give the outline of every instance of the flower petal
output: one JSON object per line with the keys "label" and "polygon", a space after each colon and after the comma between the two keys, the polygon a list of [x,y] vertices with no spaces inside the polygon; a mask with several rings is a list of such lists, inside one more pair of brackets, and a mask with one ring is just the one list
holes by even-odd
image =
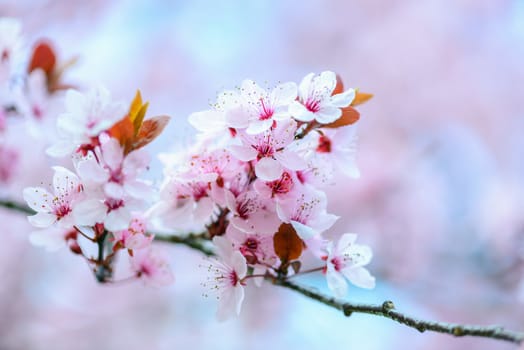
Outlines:
{"label": "flower petal", "polygon": [[282,174],[283,168],[279,161],[270,157],[266,157],[261,159],[256,163],[255,168],[255,172],[258,178],[265,181],[272,181],[278,179]]}

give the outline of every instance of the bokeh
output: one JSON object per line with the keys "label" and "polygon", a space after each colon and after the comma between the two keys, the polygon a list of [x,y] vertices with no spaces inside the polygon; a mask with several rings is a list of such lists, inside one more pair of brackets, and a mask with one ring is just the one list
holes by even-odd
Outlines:
{"label": "bokeh", "polygon": [[[375,251],[370,269],[379,283],[372,292],[351,287],[348,300],[379,303],[391,298],[399,309],[424,318],[460,323],[499,324],[515,329],[524,330],[524,137],[524,111],[522,102],[524,87],[524,2],[519,0],[287,1],[58,1],[0,1],[0,16],[20,18],[27,43],[43,36],[52,40],[62,58],[79,56],[78,62],[67,74],[67,80],[82,89],[102,82],[119,99],[130,100],[138,87],[150,105],[150,115],[167,114],[173,117],[170,127],[149,147],[152,154],[186,148],[195,134],[186,120],[189,113],[206,109],[219,91],[239,85],[246,77],[271,86],[281,81],[298,81],[309,72],[337,71],[349,85],[376,95],[360,110],[358,163],[362,174],[359,180],[340,179],[329,191],[330,211],[342,217],[329,233],[354,232]],[[361,348],[366,349],[511,349],[515,346],[487,339],[461,338],[418,332],[385,319],[357,314],[345,319],[342,314],[292,292],[275,287],[249,288],[241,317],[222,324],[215,320],[215,299],[202,297],[201,255],[186,248],[166,245],[162,247],[169,255],[177,283],[162,289],[148,288],[139,283],[109,286],[98,285],[84,262],[64,250],[52,254],[30,245],[27,237],[31,229],[23,216],[2,209],[0,257],[0,349],[289,349]],[[42,146],[20,142],[28,150],[23,169],[15,184],[1,192],[19,200],[22,187],[38,184],[52,162],[42,155]],[[322,275],[304,278],[300,281],[326,291]],[[159,181],[162,171],[158,160],[153,163],[151,177]]]}

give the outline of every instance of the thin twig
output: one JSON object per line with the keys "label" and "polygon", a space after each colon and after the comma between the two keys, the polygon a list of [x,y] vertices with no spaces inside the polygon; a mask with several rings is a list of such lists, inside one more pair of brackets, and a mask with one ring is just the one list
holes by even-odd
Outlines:
{"label": "thin twig", "polygon": [[[358,304],[341,301],[295,283],[285,278],[276,278],[272,276],[265,276],[275,285],[290,289],[312,299],[316,300],[326,305],[341,311],[348,317],[354,313],[363,313],[388,318],[402,324],[415,329],[421,332],[430,331],[448,334],[458,337],[465,336],[471,336],[488,338],[502,340],[520,344],[524,341],[524,333],[507,330],[500,326],[486,326],[455,324],[440,322],[421,320],[407,315],[395,309],[393,301],[386,301],[379,305],[363,304]],[[168,236],[156,235],[155,240],[169,243],[182,244],[199,251],[208,256],[214,256],[213,250],[206,246],[207,240],[205,236],[193,234],[183,236]],[[0,201],[0,206],[12,210],[28,214],[34,214],[34,211],[22,204],[7,200]]]}
{"label": "thin twig", "polygon": [[1,200],[0,201],[0,207],[3,207],[7,209],[16,211],[31,215],[35,214],[35,211],[30,208],[24,204],[18,203],[14,201],[5,199]]}
{"label": "thin twig", "polygon": [[213,250],[206,246],[206,242],[209,241],[202,238],[197,235],[190,235],[178,236],[170,235],[172,236],[159,235],[155,235],[154,241],[158,241],[185,245],[191,248],[199,251],[203,253],[207,256],[213,256],[214,254]]}
{"label": "thin twig", "polygon": [[415,329],[420,332],[431,331],[449,334],[457,337],[468,336],[482,337],[502,340],[520,344],[524,339],[524,333],[507,330],[500,326],[494,325],[488,326],[484,326],[457,324],[421,320],[407,315],[395,309],[393,301],[385,301],[381,305],[361,304],[355,304],[335,299],[313,290],[283,279],[276,279],[272,281],[276,285],[291,289],[303,295],[332,307],[343,312],[345,316],[349,317],[352,313],[362,313],[385,317]]}

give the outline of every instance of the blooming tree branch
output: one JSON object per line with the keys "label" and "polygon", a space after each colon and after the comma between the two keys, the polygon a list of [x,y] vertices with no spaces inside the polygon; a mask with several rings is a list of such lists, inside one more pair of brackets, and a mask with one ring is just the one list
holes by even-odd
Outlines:
{"label": "blooming tree branch", "polygon": [[[392,301],[385,301],[381,304],[361,304],[353,303],[331,297],[320,292],[300,285],[284,277],[280,278],[272,276],[267,276],[266,279],[274,285],[289,289],[340,311],[347,317],[357,313],[368,314],[388,318],[406,326],[417,330],[422,333],[428,331],[447,334],[457,337],[469,336],[495,339],[520,344],[524,341],[524,333],[505,329],[501,326],[496,325],[488,326],[471,325],[441,322],[424,320],[409,316],[402,312],[397,310]],[[209,240],[205,234],[190,234],[182,236],[176,235],[155,235],[156,241],[183,245],[200,252],[207,256],[214,256],[216,252],[208,246]],[[26,214],[30,214],[34,212],[23,204],[12,201],[2,200],[0,203],[0,207]]]}
{"label": "blooming tree branch", "polygon": [[[335,184],[336,174],[354,178],[360,175],[355,161],[356,143],[355,123],[361,118],[356,108],[373,96],[344,86],[340,77],[330,71],[306,75],[299,84],[288,81],[268,90],[251,80],[244,80],[238,89],[221,92],[211,109],[191,114],[188,119],[198,132],[194,144],[182,151],[159,155],[163,165],[163,180],[154,182],[143,178],[143,173],[149,171],[150,156],[143,149],[161,133],[169,121],[168,115],[145,118],[149,104],[143,101],[139,90],[129,103],[113,100],[109,91],[100,86],[85,92],[71,89],[60,82],[62,70],[49,43],[41,43],[34,48],[27,71],[16,72],[13,52],[19,27],[17,22],[0,19],[0,81],[6,93],[0,96],[0,133],[10,134],[13,116],[34,123],[51,120],[53,125],[46,151],[49,156],[69,159],[69,169],[64,161],[56,161],[51,181],[40,181],[40,186],[24,187],[23,197],[28,207],[9,200],[0,201],[0,206],[30,215],[27,219],[35,229],[29,237],[32,243],[54,251],[66,245],[71,252],[86,260],[100,284],[138,279],[151,286],[164,286],[174,281],[167,258],[152,244],[153,240],[185,245],[206,255],[208,278],[202,284],[208,292],[218,295],[217,319],[222,320],[239,315],[245,298],[245,286],[251,283],[258,286],[265,282],[290,289],[342,311],[347,316],[354,312],[365,313],[386,317],[421,331],[428,330],[460,336],[468,335],[494,338],[521,343],[522,334],[493,327],[455,325],[417,320],[398,312],[390,301],[377,306],[352,304],[340,301],[348,295],[349,284],[366,289],[375,288],[375,278],[367,268],[373,257],[372,247],[358,243],[355,233],[328,233],[340,216],[328,212],[329,192],[327,186]],[[333,298],[293,283],[289,277],[315,272],[322,273]],[[64,99],[62,113],[49,113],[57,119],[45,118],[47,103],[58,96]],[[3,149],[6,164],[17,161],[12,150]],[[0,172],[0,179],[8,182],[12,175],[9,167]],[[318,266],[305,270],[302,264],[315,258]],[[117,262],[122,254],[129,259],[129,264],[123,266]],[[114,275],[127,275],[123,280],[116,280]],[[123,268],[125,273],[117,274],[114,270]]]}

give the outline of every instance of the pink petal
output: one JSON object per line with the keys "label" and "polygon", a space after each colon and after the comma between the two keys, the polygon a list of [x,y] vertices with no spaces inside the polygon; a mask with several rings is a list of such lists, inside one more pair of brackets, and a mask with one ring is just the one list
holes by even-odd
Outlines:
{"label": "pink petal", "polygon": [[28,217],[28,221],[34,226],[40,228],[46,228],[50,226],[57,221],[57,217],[53,214],[40,212],[36,214]]}
{"label": "pink petal", "polygon": [[[328,271],[326,274],[327,283],[329,288],[337,298],[343,298],[347,295],[348,289],[347,283],[342,275],[333,269],[328,266]],[[327,265],[330,266],[331,264]]]}
{"label": "pink petal", "polygon": [[257,177],[262,180],[267,181],[272,181],[278,179],[282,175],[283,169],[282,165],[276,160],[272,158],[266,157],[261,159],[256,163],[255,168],[255,172]]}
{"label": "pink petal", "polygon": [[38,212],[51,212],[52,208],[49,203],[56,197],[43,188],[37,187],[28,187],[23,190],[23,197],[26,202],[30,208]]}
{"label": "pink petal", "polygon": [[353,89],[348,89],[348,90],[342,93],[334,95],[331,98],[331,104],[337,107],[341,108],[349,106],[355,97],[355,90]]}
{"label": "pink petal", "polygon": [[301,170],[307,167],[307,162],[301,157],[296,153],[292,151],[287,149],[283,149],[282,151],[275,154],[275,158],[285,167],[291,170]]}
{"label": "pink petal", "polygon": [[250,146],[245,146],[233,145],[228,148],[233,156],[242,161],[250,161],[256,159],[258,152]]}
{"label": "pink petal", "polygon": [[310,111],[303,105],[299,102],[295,101],[290,104],[289,108],[289,112],[292,117],[297,120],[307,122],[311,121],[315,119],[316,115]]}

